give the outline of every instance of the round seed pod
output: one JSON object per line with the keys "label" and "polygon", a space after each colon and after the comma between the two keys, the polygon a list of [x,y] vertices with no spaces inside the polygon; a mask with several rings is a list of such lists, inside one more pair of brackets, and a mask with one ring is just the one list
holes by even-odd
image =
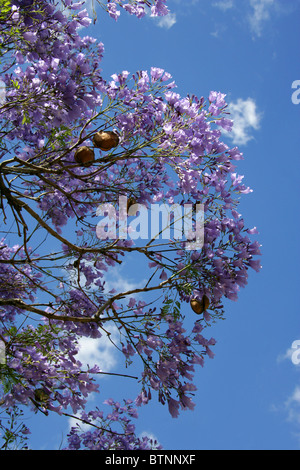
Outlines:
{"label": "round seed pod", "polygon": [[94,151],[90,148],[86,146],[80,146],[76,151],[74,157],[76,162],[84,166],[88,166],[91,165],[95,158],[95,156]]}
{"label": "round seed pod", "polygon": [[192,310],[197,314],[201,314],[209,308],[210,303],[209,298],[205,295],[204,294],[201,300],[196,299],[192,299],[190,303]]}
{"label": "round seed pod", "polygon": [[115,132],[111,131],[98,131],[93,137],[93,142],[95,146],[96,147],[104,151],[108,151],[115,147],[119,144],[119,138],[117,134]]}

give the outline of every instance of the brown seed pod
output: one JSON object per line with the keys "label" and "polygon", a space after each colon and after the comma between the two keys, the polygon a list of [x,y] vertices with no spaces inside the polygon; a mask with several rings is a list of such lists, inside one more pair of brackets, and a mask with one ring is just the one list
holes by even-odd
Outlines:
{"label": "brown seed pod", "polygon": [[196,299],[192,299],[190,303],[191,307],[196,314],[201,314],[209,308],[210,303],[209,298],[205,295],[204,294],[201,300]]}
{"label": "brown seed pod", "polygon": [[95,156],[94,151],[90,148],[86,146],[80,146],[76,151],[74,157],[76,162],[84,166],[88,166],[91,165],[95,158]]}
{"label": "brown seed pod", "polygon": [[95,146],[95,147],[99,148],[104,151],[108,151],[115,147],[119,144],[119,139],[118,135],[114,132],[110,131],[98,131],[93,137],[93,142]]}

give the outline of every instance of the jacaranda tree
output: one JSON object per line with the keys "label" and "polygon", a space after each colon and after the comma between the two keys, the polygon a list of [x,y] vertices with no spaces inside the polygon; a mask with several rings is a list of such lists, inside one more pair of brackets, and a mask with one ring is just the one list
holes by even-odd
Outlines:
{"label": "jacaranda tree", "polygon": [[[256,229],[248,229],[237,209],[240,197],[251,190],[243,184],[235,165],[242,157],[240,151],[221,142],[222,129],[231,130],[224,94],[212,90],[207,99],[195,96],[180,97],[169,73],[157,68],[132,74],[126,71],[116,72],[111,81],[104,80],[100,69],[104,46],[83,33],[92,21],[82,2],[45,0],[1,0],[0,27],[1,92],[0,111],[0,187],[3,237],[0,242],[0,341],[3,350],[0,368],[0,423],[4,448],[24,447],[29,430],[22,421],[22,412],[29,409],[36,413],[75,416],[85,427],[76,426],[69,432],[66,449],[152,449],[157,445],[149,439],[136,437],[132,419],[137,417],[136,408],[156,398],[176,418],[181,410],[194,408],[192,397],[197,391],[193,381],[197,366],[203,366],[205,357],[213,357],[214,339],[202,336],[211,323],[224,316],[223,298],[236,300],[240,288],[246,286],[249,268],[260,271],[259,243],[250,239]],[[84,337],[102,340],[109,338],[125,358],[120,373],[125,381],[131,365],[140,371],[137,396],[124,398],[123,404],[107,396],[108,413],[102,410],[103,396],[94,409],[90,409],[89,395],[98,391],[97,377],[104,372],[100,364],[84,365],[78,360],[79,340]],[[190,208],[189,236],[185,239],[170,233],[167,238],[137,236],[144,229],[136,224],[143,212],[159,205],[163,207]],[[145,264],[148,271],[146,285],[117,291],[106,289],[105,279],[129,259]],[[116,20],[123,9],[140,18],[149,13],[153,16],[168,14],[166,0],[108,0],[99,4]],[[200,245],[186,245],[196,239],[197,208],[202,208],[204,237]],[[174,228],[178,220],[171,213],[167,223]],[[112,328],[119,334],[112,340]],[[99,221],[108,221],[105,230]]]}

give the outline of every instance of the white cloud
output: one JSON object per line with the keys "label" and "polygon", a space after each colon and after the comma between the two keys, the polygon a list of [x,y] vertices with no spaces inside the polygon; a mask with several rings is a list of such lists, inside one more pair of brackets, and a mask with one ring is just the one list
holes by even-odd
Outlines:
{"label": "white cloud", "polygon": [[[117,365],[117,356],[119,353],[115,345],[119,346],[120,337],[118,328],[114,325],[109,325],[105,322],[104,329],[110,333],[109,338],[103,330],[102,337],[97,339],[84,337],[80,338],[78,343],[79,347],[79,352],[76,357],[83,365],[83,367],[98,365],[103,372],[110,372]],[[146,284],[147,280],[143,278],[136,280],[128,277],[128,271],[132,272],[128,267],[128,263],[123,262],[122,266],[117,266],[105,273],[103,279],[105,280],[104,291],[105,295],[114,295],[113,290],[117,293],[125,293],[137,289],[143,288]],[[132,297],[138,300],[139,294],[127,295],[123,300],[125,306]],[[77,281],[77,274],[71,273],[71,280]],[[81,272],[81,285],[85,284],[85,277]],[[131,262],[130,267],[133,267]]]}
{"label": "white cloud", "polygon": [[299,425],[300,425],[300,386],[296,386],[292,394],[287,400],[285,404],[285,407],[288,413],[288,420],[294,422]]}
{"label": "white cloud", "polygon": [[[78,340],[79,351],[75,358],[82,363],[82,370],[88,366],[92,367],[96,365],[104,372],[113,372],[117,365],[119,359],[124,361],[124,357],[121,352],[117,349],[115,345],[120,346],[120,333],[118,329],[115,325],[109,325],[105,322],[104,328],[110,333],[110,337],[106,336],[104,331],[102,337],[96,339],[83,337]],[[118,292],[124,292],[145,286],[147,280],[143,280],[136,282],[128,278],[126,274],[127,270],[124,262],[123,265],[113,269],[112,274],[105,273],[105,292],[107,293],[114,288]],[[82,431],[89,431],[90,426],[75,418],[81,415],[79,414],[68,420],[69,429],[78,423]],[[89,401],[94,401],[96,394],[92,393],[89,397]],[[98,374],[96,378],[101,379],[111,376]],[[133,297],[138,298],[137,293]],[[126,297],[128,300],[131,296]],[[152,435],[150,437],[156,439]]]}
{"label": "white cloud", "polygon": [[111,372],[117,363],[117,348],[113,345],[118,343],[118,329],[114,325],[109,327],[104,328],[109,331],[110,337],[106,336],[104,332],[102,337],[96,339],[83,337],[79,339],[79,352],[76,357],[83,365],[83,367],[88,366],[93,367],[96,363],[103,372]]}
{"label": "white cloud", "polygon": [[255,101],[250,98],[244,100],[240,98],[235,102],[231,102],[228,106],[228,110],[230,113],[230,119],[232,119],[234,123],[233,126],[232,131],[228,133],[226,131],[226,135],[232,139],[234,144],[239,145],[245,145],[254,138],[251,134],[251,131],[259,129],[260,125],[261,116],[257,109]]}
{"label": "white cloud", "polygon": [[162,28],[169,29],[177,22],[176,14],[174,13],[170,13],[165,16],[159,18],[155,17],[154,19],[157,23],[158,26]]}
{"label": "white cloud", "polygon": [[287,349],[287,350],[284,354],[280,354],[277,359],[277,362],[280,363],[286,360],[290,360],[292,364],[297,367],[300,368],[300,349],[299,351],[300,345],[300,340],[297,340],[292,343],[291,347]]}
{"label": "white cloud", "polygon": [[210,35],[216,38],[222,37],[222,36],[225,32],[227,28],[226,28],[225,24],[218,24],[217,26],[216,24],[216,29],[210,33]]}
{"label": "white cloud", "polygon": [[[92,367],[96,365],[104,372],[111,372],[117,364],[117,356],[119,353],[114,345],[104,333],[102,337],[96,339],[92,338],[82,337],[78,340],[79,351],[75,358],[82,363],[82,368],[83,370],[89,366]],[[88,431],[91,426],[80,421],[80,419],[76,419],[77,415],[80,418],[81,412],[68,419],[68,425],[70,429],[78,423],[82,431]],[[110,327],[105,326],[106,330],[112,333],[110,337],[114,343],[118,343],[119,336],[117,327],[113,325],[109,326]],[[88,395],[88,401],[91,402],[95,400],[96,392]],[[97,379],[103,379],[107,375],[97,374]]]}
{"label": "white cloud", "polygon": [[263,25],[266,21],[270,19],[270,13],[271,9],[275,6],[275,0],[250,0],[250,5],[253,10],[249,18],[250,26],[253,33],[257,36],[261,36],[263,27]]}
{"label": "white cloud", "polygon": [[291,360],[293,352],[294,352],[293,349],[289,348],[284,354],[279,354],[279,356],[277,358],[277,362],[279,363],[284,361],[288,359]]}
{"label": "white cloud", "polygon": [[[281,406],[273,406],[272,409],[275,412],[283,412],[286,416],[287,421],[294,425],[294,431],[292,431],[292,434],[297,441],[299,441],[300,446],[300,386],[299,384],[294,387],[294,389],[292,392]],[[299,366],[298,361],[295,361],[296,357],[298,359],[298,353],[296,348],[299,345],[300,341],[298,340],[292,343],[291,347],[287,349],[285,353],[281,354],[277,357],[277,362],[280,363],[287,360],[292,364],[298,368],[295,370],[299,370]]]}
{"label": "white cloud", "polygon": [[286,421],[290,423],[293,428],[291,431],[291,436],[297,440],[300,447],[300,385],[297,385],[292,393],[282,405],[273,405],[270,407],[270,411],[276,413],[284,414],[286,417]]}
{"label": "white cloud", "polygon": [[234,7],[234,1],[232,0],[221,0],[214,3],[213,2],[213,6],[218,8],[224,11],[226,11]]}

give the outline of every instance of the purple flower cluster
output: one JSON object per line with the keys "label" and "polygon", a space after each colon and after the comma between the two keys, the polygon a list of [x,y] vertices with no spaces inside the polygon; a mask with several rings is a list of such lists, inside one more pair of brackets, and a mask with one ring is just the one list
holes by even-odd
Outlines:
{"label": "purple flower cluster", "polygon": [[116,0],[114,1],[108,1],[106,5],[101,2],[104,8],[106,8],[109,14],[113,19],[117,20],[120,15],[120,10],[118,7],[127,11],[129,14],[137,16],[139,18],[143,18],[146,14],[147,10],[150,9],[151,16],[162,16],[167,15],[169,11],[166,5],[166,0],[141,0]]}
{"label": "purple flower cluster", "polygon": [[[99,44],[93,48],[93,61],[91,62],[91,49],[96,40],[88,36],[82,37],[78,34],[78,28],[82,26],[88,26],[91,22],[86,9],[74,14],[71,20],[66,17],[49,2],[43,1],[36,1],[25,4],[22,2],[15,2],[14,13],[8,22],[19,32],[10,39],[8,31],[4,31],[4,41],[6,37],[14,42],[14,53],[10,63],[14,70],[1,75],[6,87],[7,107],[5,111],[6,118],[10,120],[12,128],[7,136],[9,140],[18,139],[31,147],[19,151],[20,158],[27,159],[31,157],[32,149],[41,148],[51,143],[54,131],[62,126],[71,125],[77,120],[82,122],[91,116],[90,108],[94,109],[100,102],[99,94],[96,90],[101,89],[101,78],[99,67],[103,52],[103,44]],[[16,105],[20,100],[24,102],[22,114]],[[78,4],[69,3],[69,8],[77,10]],[[37,129],[33,132],[32,126]]]}
{"label": "purple flower cluster", "polygon": [[[5,102],[0,104],[0,172],[1,210],[12,222],[19,243],[0,241],[0,338],[6,345],[7,361],[0,371],[4,379],[0,388],[0,403],[11,412],[17,406],[29,406],[36,412],[64,414],[81,412],[80,421],[91,426],[88,432],[73,427],[68,438],[68,449],[147,449],[158,446],[147,439],[138,439],[130,419],[137,417],[131,401],[126,401],[124,406],[110,400],[113,411],[105,417],[101,410],[84,411],[89,395],[99,389],[93,376],[102,372],[101,363],[84,370],[78,358],[78,340],[83,337],[102,339],[110,336],[109,326],[117,327],[119,338],[116,346],[122,353],[128,366],[132,363],[142,363],[140,389],[134,405],[147,404],[155,393],[160,403],[167,405],[172,416],[177,417],[180,410],[193,409],[195,365],[203,367],[205,356],[212,358],[215,339],[203,337],[203,331],[210,321],[223,315],[222,298],[237,300],[239,289],[247,284],[249,268],[260,271],[260,245],[250,237],[258,231],[247,228],[237,209],[240,196],[251,191],[236,170],[236,162],[244,157],[237,148],[231,148],[222,141],[222,129],[231,130],[232,122],[228,117],[225,95],[213,90],[207,100],[194,96],[180,97],[169,73],[159,68],[114,74],[109,82],[103,79],[100,67],[104,46],[93,38],[80,34],[91,22],[83,3],[63,0],[60,10],[51,0],[13,0],[4,21],[0,13],[1,47],[1,75],[6,87]],[[187,250],[184,240],[172,240],[162,246],[151,243],[143,247],[131,240],[99,240],[96,236],[96,211],[99,204],[107,202],[114,204],[117,212],[119,195],[128,196],[147,207],[154,203],[203,204],[205,211],[204,245],[201,251]],[[106,289],[106,275],[113,274],[129,253],[148,261],[150,275],[146,287],[120,293]],[[101,4],[115,20],[122,9],[138,17],[144,16],[149,7],[152,15],[168,14],[165,0],[117,0]],[[94,133],[111,129],[118,135],[119,145],[108,152],[92,146]],[[81,165],[74,159],[76,150],[83,145],[94,149],[95,159],[91,165]],[[189,305],[192,298],[201,298],[205,294],[209,300],[209,309],[195,319]],[[148,293],[163,292],[162,307],[152,307],[153,300],[145,301]],[[29,247],[32,243],[39,247],[39,253]],[[134,294],[143,294],[143,300]]]}
{"label": "purple flower cluster", "polygon": [[[195,405],[192,400],[191,395],[196,391],[196,387],[192,382],[195,370],[195,364],[204,366],[204,356],[208,355],[211,359],[214,355],[210,349],[216,342],[213,338],[206,340],[200,333],[203,328],[200,323],[196,322],[190,335],[187,335],[182,322],[174,319],[173,315],[166,315],[166,321],[168,327],[164,334],[160,334],[154,333],[153,325],[146,325],[147,335],[140,335],[136,348],[139,354],[144,353],[147,360],[147,365],[144,369],[143,376],[143,388],[137,399],[137,405],[146,404],[151,398],[151,390],[157,391],[159,400],[163,404],[168,403],[169,411],[173,417],[178,417],[180,407],[183,409],[193,409]],[[172,395],[172,391],[176,391],[176,399]],[[199,346],[203,348],[199,352]]]}
{"label": "purple flower cluster", "polygon": [[0,268],[1,272],[0,289],[0,333],[4,334],[4,330],[1,325],[15,321],[16,318],[20,311],[16,306],[7,304],[10,299],[20,299],[34,302],[37,285],[41,276],[39,273],[35,273],[26,261],[27,254],[22,246],[16,245],[9,247],[5,239],[0,239]]}
{"label": "purple flower cluster", "polygon": [[[132,418],[137,418],[138,416],[131,400],[124,400],[124,405],[111,399],[107,399],[104,403],[112,407],[112,411],[105,416],[103,411],[96,410],[86,413],[82,413],[79,418],[79,423],[72,428],[68,436],[68,445],[67,450],[78,450],[82,448],[90,450],[159,450],[161,447],[157,442],[146,436],[138,438],[135,434],[135,427],[132,423]],[[93,425],[90,431],[81,431],[81,423]]]}

